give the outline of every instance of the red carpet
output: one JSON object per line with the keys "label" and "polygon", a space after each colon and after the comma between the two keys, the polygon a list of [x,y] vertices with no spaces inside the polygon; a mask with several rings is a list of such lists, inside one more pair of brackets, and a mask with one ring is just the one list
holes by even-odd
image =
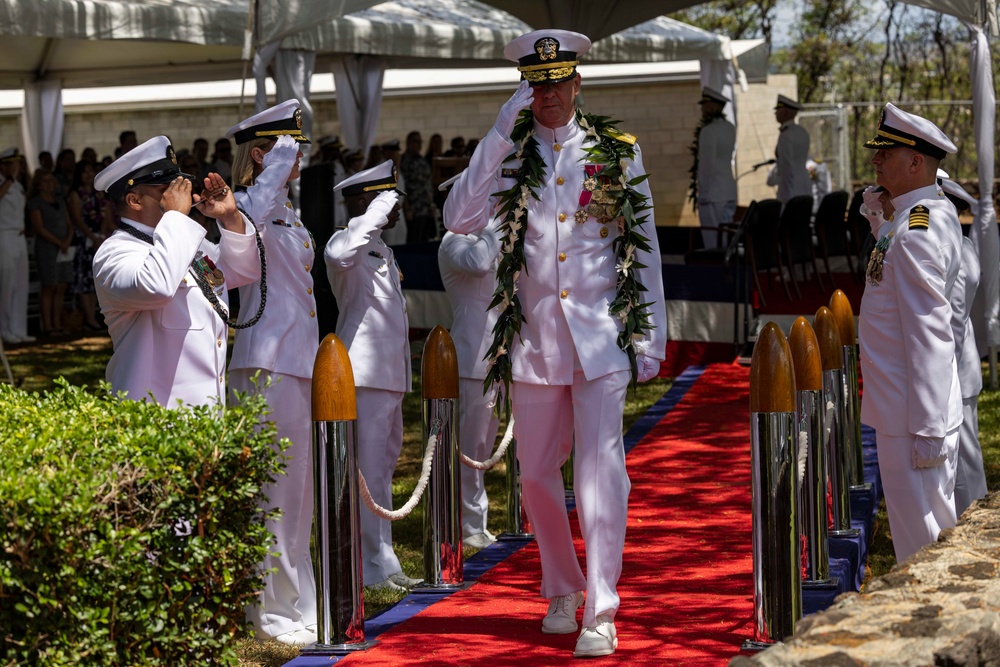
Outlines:
{"label": "red carpet", "polygon": [[[620,645],[616,655],[587,662],[596,665],[647,665],[724,666],[752,633],[752,583],[749,456],[748,368],[721,365],[709,367],[682,399],[627,456],[632,487],[623,574],[618,588],[622,602],[616,621]],[[533,542],[482,576],[473,587],[446,598],[378,637],[380,646],[339,660],[345,665],[489,665],[497,667],[527,667],[569,664],[576,635],[551,636],[540,633],[540,622],[548,603],[537,595],[540,570],[537,548]],[[583,563],[583,544],[577,546]]]}

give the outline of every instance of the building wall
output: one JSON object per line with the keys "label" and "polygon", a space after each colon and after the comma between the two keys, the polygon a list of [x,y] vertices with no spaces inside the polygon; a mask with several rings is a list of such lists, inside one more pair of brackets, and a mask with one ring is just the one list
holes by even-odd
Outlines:
{"label": "building wall", "polygon": [[[697,225],[697,218],[687,197],[692,157],[689,150],[699,115],[700,84],[696,74],[681,80],[645,83],[583,85],[584,110],[622,119],[621,128],[638,136],[645,168],[649,172],[657,225]],[[171,136],[176,150],[191,146],[195,138],[204,137],[212,143],[239,119],[238,100],[219,100],[135,105],[132,109],[119,105],[66,107],[65,144],[79,152],[86,146],[93,146],[100,156],[113,153],[121,129],[134,129],[141,141],[160,133]],[[451,136],[480,137],[490,129],[500,106],[510,97],[507,91],[394,94],[390,91],[383,101],[376,138],[377,144],[396,137],[402,141],[410,130],[419,130],[426,142],[433,133],[443,135],[446,149]],[[791,75],[770,76],[766,83],[750,84],[748,92],[737,92],[738,133],[737,176],[748,170],[752,165],[772,157],[778,129],[773,116],[774,101],[779,93],[795,97],[795,77]],[[332,94],[314,98],[314,137],[338,132],[336,102]],[[748,204],[751,199],[773,196],[774,190],[765,185],[767,167],[739,179],[739,204]],[[0,113],[0,148],[20,144],[19,113]]]}

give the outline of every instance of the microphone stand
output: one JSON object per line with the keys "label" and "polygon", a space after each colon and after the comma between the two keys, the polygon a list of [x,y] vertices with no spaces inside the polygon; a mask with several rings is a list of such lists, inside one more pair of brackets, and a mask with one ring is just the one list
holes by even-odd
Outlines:
{"label": "microphone stand", "polygon": [[[740,259],[745,257],[746,250],[743,240],[746,234],[751,217],[756,215],[754,202],[745,212],[739,224],[736,228],[723,255],[723,267],[726,274],[734,275],[733,324],[734,347],[736,351],[740,351],[740,357],[749,359],[752,349],[749,339],[749,333],[750,325],[749,321],[750,301],[749,287],[751,276],[747,275],[749,263]],[[741,349],[739,333],[740,309],[743,305],[742,319],[743,327],[743,346]],[[732,266],[733,273],[729,274]]]}

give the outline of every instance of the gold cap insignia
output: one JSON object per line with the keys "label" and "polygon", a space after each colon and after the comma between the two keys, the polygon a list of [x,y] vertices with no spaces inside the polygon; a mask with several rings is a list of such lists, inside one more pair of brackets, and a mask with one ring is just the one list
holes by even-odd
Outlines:
{"label": "gold cap insignia", "polygon": [[555,59],[557,55],[559,47],[559,41],[551,37],[544,37],[535,42],[534,49],[538,55],[540,60],[545,61]]}
{"label": "gold cap insignia", "polygon": [[302,126],[302,111],[300,107],[294,111],[293,117],[296,124],[297,129],[301,130]]}

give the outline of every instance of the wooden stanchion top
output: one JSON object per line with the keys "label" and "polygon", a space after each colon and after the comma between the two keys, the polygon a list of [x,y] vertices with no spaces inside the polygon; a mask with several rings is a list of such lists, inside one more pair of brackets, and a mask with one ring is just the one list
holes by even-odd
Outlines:
{"label": "wooden stanchion top", "polygon": [[449,332],[439,324],[429,334],[424,345],[421,368],[422,398],[426,400],[459,398],[458,365],[457,352]]}
{"label": "wooden stanchion top", "polygon": [[820,348],[816,335],[807,319],[800,316],[793,323],[788,336],[788,342],[792,357],[797,391],[822,391],[822,364]]}
{"label": "wooden stanchion top", "polygon": [[312,407],[312,418],[314,422],[348,421],[357,419],[356,390],[352,367],[347,349],[341,340],[335,334],[328,334],[320,344],[314,365],[311,393]]}
{"label": "wooden stanchion top", "polygon": [[822,306],[816,313],[813,326],[815,334],[818,339],[822,361],[824,371],[843,369],[843,360],[842,343],[835,315],[829,308]]}
{"label": "wooden stanchion top", "polygon": [[850,345],[852,346],[856,344],[856,327],[853,310],[849,300],[843,291],[838,289],[834,293],[831,298],[829,307],[833,314],[838,328],[841,342],[842,345]]}
{"label": "wooden stanchion top", "polygon": [[755,343],[751,362],[750,381],[750,413],[795,412],[795,380],[790,349],[782,330],[773,322],[768,322],[763,328]]}

